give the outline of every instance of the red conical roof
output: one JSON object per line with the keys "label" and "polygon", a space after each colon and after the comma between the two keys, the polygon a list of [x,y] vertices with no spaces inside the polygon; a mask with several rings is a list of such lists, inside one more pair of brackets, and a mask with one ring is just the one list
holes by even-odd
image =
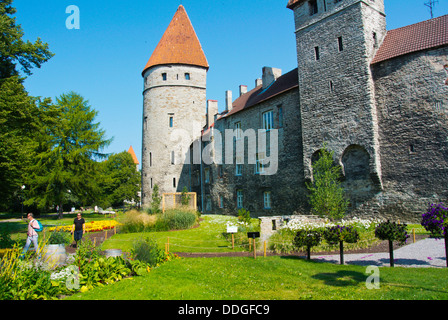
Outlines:
{"label": "red conical roof", "polygon": [[180,5],[170,24],[145,67],[143,73],[149,68],[157,65],[174,64],[182,64],[200,66],[208,69],[209,66],[201,45],[184,7]]}

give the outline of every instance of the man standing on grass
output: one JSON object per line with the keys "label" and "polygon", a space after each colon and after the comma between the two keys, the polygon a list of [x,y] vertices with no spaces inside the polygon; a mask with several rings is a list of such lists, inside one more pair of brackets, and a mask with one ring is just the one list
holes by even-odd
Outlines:
{"label": "man standing on grass", "polygon": [[36,255],[40,254],[39,253],[38,238],[38,234],[35,229],[39,229],[39,225],[37,221],[37,220],[34,219],[34,215],[32,213],[28,213],[27,218],[29,220],[26,243],[21,256],[23,258],[28,250],[32,242],[36,251]]}
{"label": "man standing on grass", "polygon": [[74,239],[76,243],[75,246],[77,249],[78,242],[82,240],[82,237],[85,232],[85,222],[84,218],[81,217],[81,213],[78,213],[76,218],[74,220],[74,224],[73,224],[71,233],[73,234],[74,232]]}

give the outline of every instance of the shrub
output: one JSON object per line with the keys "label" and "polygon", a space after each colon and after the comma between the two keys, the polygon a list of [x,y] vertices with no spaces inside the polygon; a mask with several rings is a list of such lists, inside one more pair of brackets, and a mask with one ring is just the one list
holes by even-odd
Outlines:
{"label": "shrub", "polygon": [[126,212],[124,216],[122,221],[123,225],[121,228],[121,232],[127,233],[131,233],[144,232],[150,230],[155,224],[157,219],[156,215],[151,215],[145,212],[140,212],[136,210],[133,210]]}
{"label": "shrub", "polygon": [[436,205],[435,204],[431,204],[428,209],[427,213],[422,215],[422,220],[421,224],[426,230],[431,232],[432,235],[436,237],[440,237],[444,236],[445,240],[445,252],[447,263],[448,268],[448,209],[441,203]]}
{"label": "shrub", "polygon": [[326,228],[323,234],[325,239],[330,245],[334,245],[339,244],[340,248],[340,264],[344,264],[344,242],[351,243],[355,243],[359,241],[360,237],[359,232],[352,226],[342,226],[339,225],[327,228]]}
{"label": "shrub", "polygon": [[4,249],[11,248],[14,246],[15,242],[11,239],[10,232],[8,229],[9,228],[0,228],[0,249]]}
{"label": "shrub", "polygon": [[312,247],[317,246],[319,245],[322,239],[322,234],[320,230],[299,230],[297,232],[293,242],[294,246],[300,250],[302,248],[306,248],[307,254],[307,259],[310,260],[311,250]]}
{"label": "shrub", "polygon": [[60,244],[67,245],[71,243],[72,238],[71,234],[62,230],[57,230],[53,232],[51,232],[50,238],[49,236],[48,244]]}
{"label": "shrub", "polygon": [[427,212],[422,215],[422,220],[421,224],[427,231],[431,232],[432,235],[437,237],[446,236],[448,232],[448,208],[444,207],[445,206],[441,203],[439,204],[430,204]]}
{"label": "shrub", "polygon": [[349,203],[345,196],[345,192],[339,180],[341,176],[341,167],[334,165],[333,160],[334,153],[327,150],[326,144],[325,143],[319,154],[319,159],[312,164],[314,180],[312,184],[307,183],[307,188],[310,192],[309,197],[312,212],[322,217],[327,217],[333,220],[341,219],[344,215],[348,207]]}
{"label": "shrub", "polygon": [[377,227],[375,231],[375,236],[381,240],[388,240],[389,242],[390,266],[392,267],[394,266],[393,247],[393,242],[397,240],[400,244],[404,244],[409,237],[407,233],[407,224],[400,224],[393,222],[388,221],[386,222],[380,223]]}
{"label": "shrub", "polygon": [[238,210],[238,220],[243,223],[247,225],[249,225],[251,222],[250,211],[247,210],[243,208],[242,208]]}
{"label": "shrub", "polygon": [[155,266],[160,263],[163,258],[163,250],[159,249],[157,244],[155,240],[150,238],[143,239],[139,239],[134,241],[133,246],[131,250],[131,255],[132,259],[141,261],[146,263],[151,266]]}
{"label": "shrub", "polygon": [[197,220],[197,216],[195,211],[184,208],[180,209],[176,209],[166,210],[165,213],[159,214],[157,216],[157,220],[153,228],[157,231],[182,230],[188,229],[194,226]]}

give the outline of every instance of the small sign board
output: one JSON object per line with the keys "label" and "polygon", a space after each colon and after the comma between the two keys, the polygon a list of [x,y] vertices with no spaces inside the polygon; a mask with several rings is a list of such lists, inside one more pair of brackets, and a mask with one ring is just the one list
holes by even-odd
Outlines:
{"label": "small sign board", "polygon": [[238,227],[236,226],[227,226],[227,233],[237,233],[238,231]]}
{"label": "small sign board", "polygon": [[248,232],[247,234],[248,238],[253,238],[253,239],[261,237],[260,236],[260,232]]}

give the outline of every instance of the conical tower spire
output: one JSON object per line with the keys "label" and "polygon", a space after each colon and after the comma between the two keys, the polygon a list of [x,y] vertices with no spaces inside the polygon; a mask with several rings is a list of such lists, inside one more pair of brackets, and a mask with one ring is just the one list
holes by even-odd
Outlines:
{"label": "conical tower spire", "polygon": [[192,65],[209,68],[209,66],[201,45],[185,9],[182,5],[180,5],[172,20],[145,67],[143,73],[149,68],[157,65],[176,64]]}

